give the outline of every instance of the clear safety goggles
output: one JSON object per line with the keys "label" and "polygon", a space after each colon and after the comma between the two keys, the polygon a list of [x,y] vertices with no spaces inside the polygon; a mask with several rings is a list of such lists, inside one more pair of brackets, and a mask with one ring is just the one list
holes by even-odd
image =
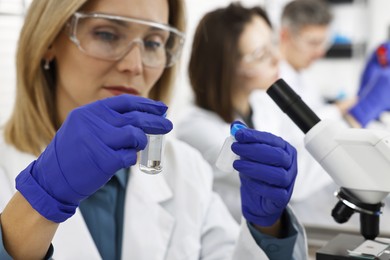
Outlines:
{"label": "clear safety goggles", "polygon": [[98,13],[88,13],[76,12],[73,16],[69,24],[69,36],[72,42],[76,44],[80,50],[89,56],[104,60],[115,61],[122,59],[132,48],[139,47],[141,52],[142,65],[155,68],[172,66],[177,60],[180,55],[184,40],[184,34],[173,27],[164,24],[132,18]]}
{"label": "clear safety goggles", "polygon": [[257,48],[253,51],[249,53],[242,55],[238,68],[237,72],[241,75],[252,76],[257,75],[263,70],[270,66],[274,66],[279,59],[279,53],[277,47],[277,42],[272,41],[267,44],[263,46]]}
{"label": "clear safety goggles", "polygon": [[272,43],[264,47],[258,48],[254,51],[251,53],[242,56],[242,61],[247,64],[267,64],[271,63],[273,59],[277,56],[277,50],[276,46]]}

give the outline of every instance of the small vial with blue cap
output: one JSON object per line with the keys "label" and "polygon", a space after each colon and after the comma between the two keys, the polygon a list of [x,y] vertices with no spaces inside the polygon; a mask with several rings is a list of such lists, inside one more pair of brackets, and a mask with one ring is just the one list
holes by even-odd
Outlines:
{"label": "small vial with blue cap", "polygon": [[231,149],[232,144],[237,141],[236,140],[234,136],[239,129],[247,128],[248,127],[241,123],[234,123],[231,127],[230,132],[230,136],[227,137],[222,147],[218,157],[215,164],[217,168],[224,172],[233,172],[234,170],[233,166],[233,162],[239,158]]}
{"label": "small vial with blue cap", "polygon": [[[163,168],[162,163],[162,155],[164,135],[152,134],[146,134],[147,138],[147,144],[145,149],[140,152],[140,160],[139,167],[142,172],[149,174],[157,174],[161,172]],[[166,113],[162,116],[166,117]]]}

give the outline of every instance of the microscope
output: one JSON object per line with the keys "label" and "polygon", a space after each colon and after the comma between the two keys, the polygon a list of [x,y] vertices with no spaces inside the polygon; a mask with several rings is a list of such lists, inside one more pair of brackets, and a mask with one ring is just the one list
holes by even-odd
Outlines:
{"label": "microscope", "polygon": [[[346,223],[355,212],[360,214],[360,233],[367,240],[374,240],[379,235],[379,217],[381,213],[382,201],[390,191],[390,132],[385,131],[353,128],[348,128],[344,124],[320,119],[303,101],[283,79],[278,79],[266,92],[287,116],[305,133],[304,142],[306,148],[314,158],[326,171],[340,188],[335,194],[339,200],[331,214],[337,223]],[[332,259],[345,259],[343,258],[328,258]]]}

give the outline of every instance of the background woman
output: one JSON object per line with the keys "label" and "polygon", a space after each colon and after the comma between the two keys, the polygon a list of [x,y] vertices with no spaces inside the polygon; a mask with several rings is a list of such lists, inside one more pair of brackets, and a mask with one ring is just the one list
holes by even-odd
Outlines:
{"label": "background woman", "polygon": [[240,182],[238,174],[231,172],[222,172],[214,166],[221,147],[229,133],[230,123],[239,119],[252,128],[258,128],[252,122],[252,111],[249,101],[250,94],[257,89],[266,89],[278,79],[278,66],[279,56],[277,52],[277,47],[273,41],[273,35],[270,22],[264,10],[260,7],[246,8],[236,3],[224,8],[218,9],[205,15],[198,25],[194,38],[189,66],[189,76],[191,85],[195,95],[195,105],[188,111],[175,129],[177,133],[178,138],[188,143],[199,150],[203,156],[214,168],[214,190],[219,193],[236,220],[240,221],[241,217]]}

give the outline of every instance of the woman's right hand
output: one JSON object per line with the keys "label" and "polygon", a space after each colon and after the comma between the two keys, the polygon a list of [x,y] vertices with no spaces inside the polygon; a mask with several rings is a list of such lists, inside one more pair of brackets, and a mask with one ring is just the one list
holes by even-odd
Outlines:
{"label": "woman's right hand", "polygon": [[154,134],[165,134],[172,130],[172,123],[163,117],[168,107],[163,103],[140,97],[128,95],[122,95],[116,97],[108,98],[77,108],[70,113],[52,141],[38,159],[21,172],[16,179],[16,187],[35,209],[46,218],[55,222],[62,222],[73,215],[80,201],[91,195],[106,183],[119,169],[128,167],[135,164],[137,159],[137,152],[145,148],[147,141],[145,133]]}

